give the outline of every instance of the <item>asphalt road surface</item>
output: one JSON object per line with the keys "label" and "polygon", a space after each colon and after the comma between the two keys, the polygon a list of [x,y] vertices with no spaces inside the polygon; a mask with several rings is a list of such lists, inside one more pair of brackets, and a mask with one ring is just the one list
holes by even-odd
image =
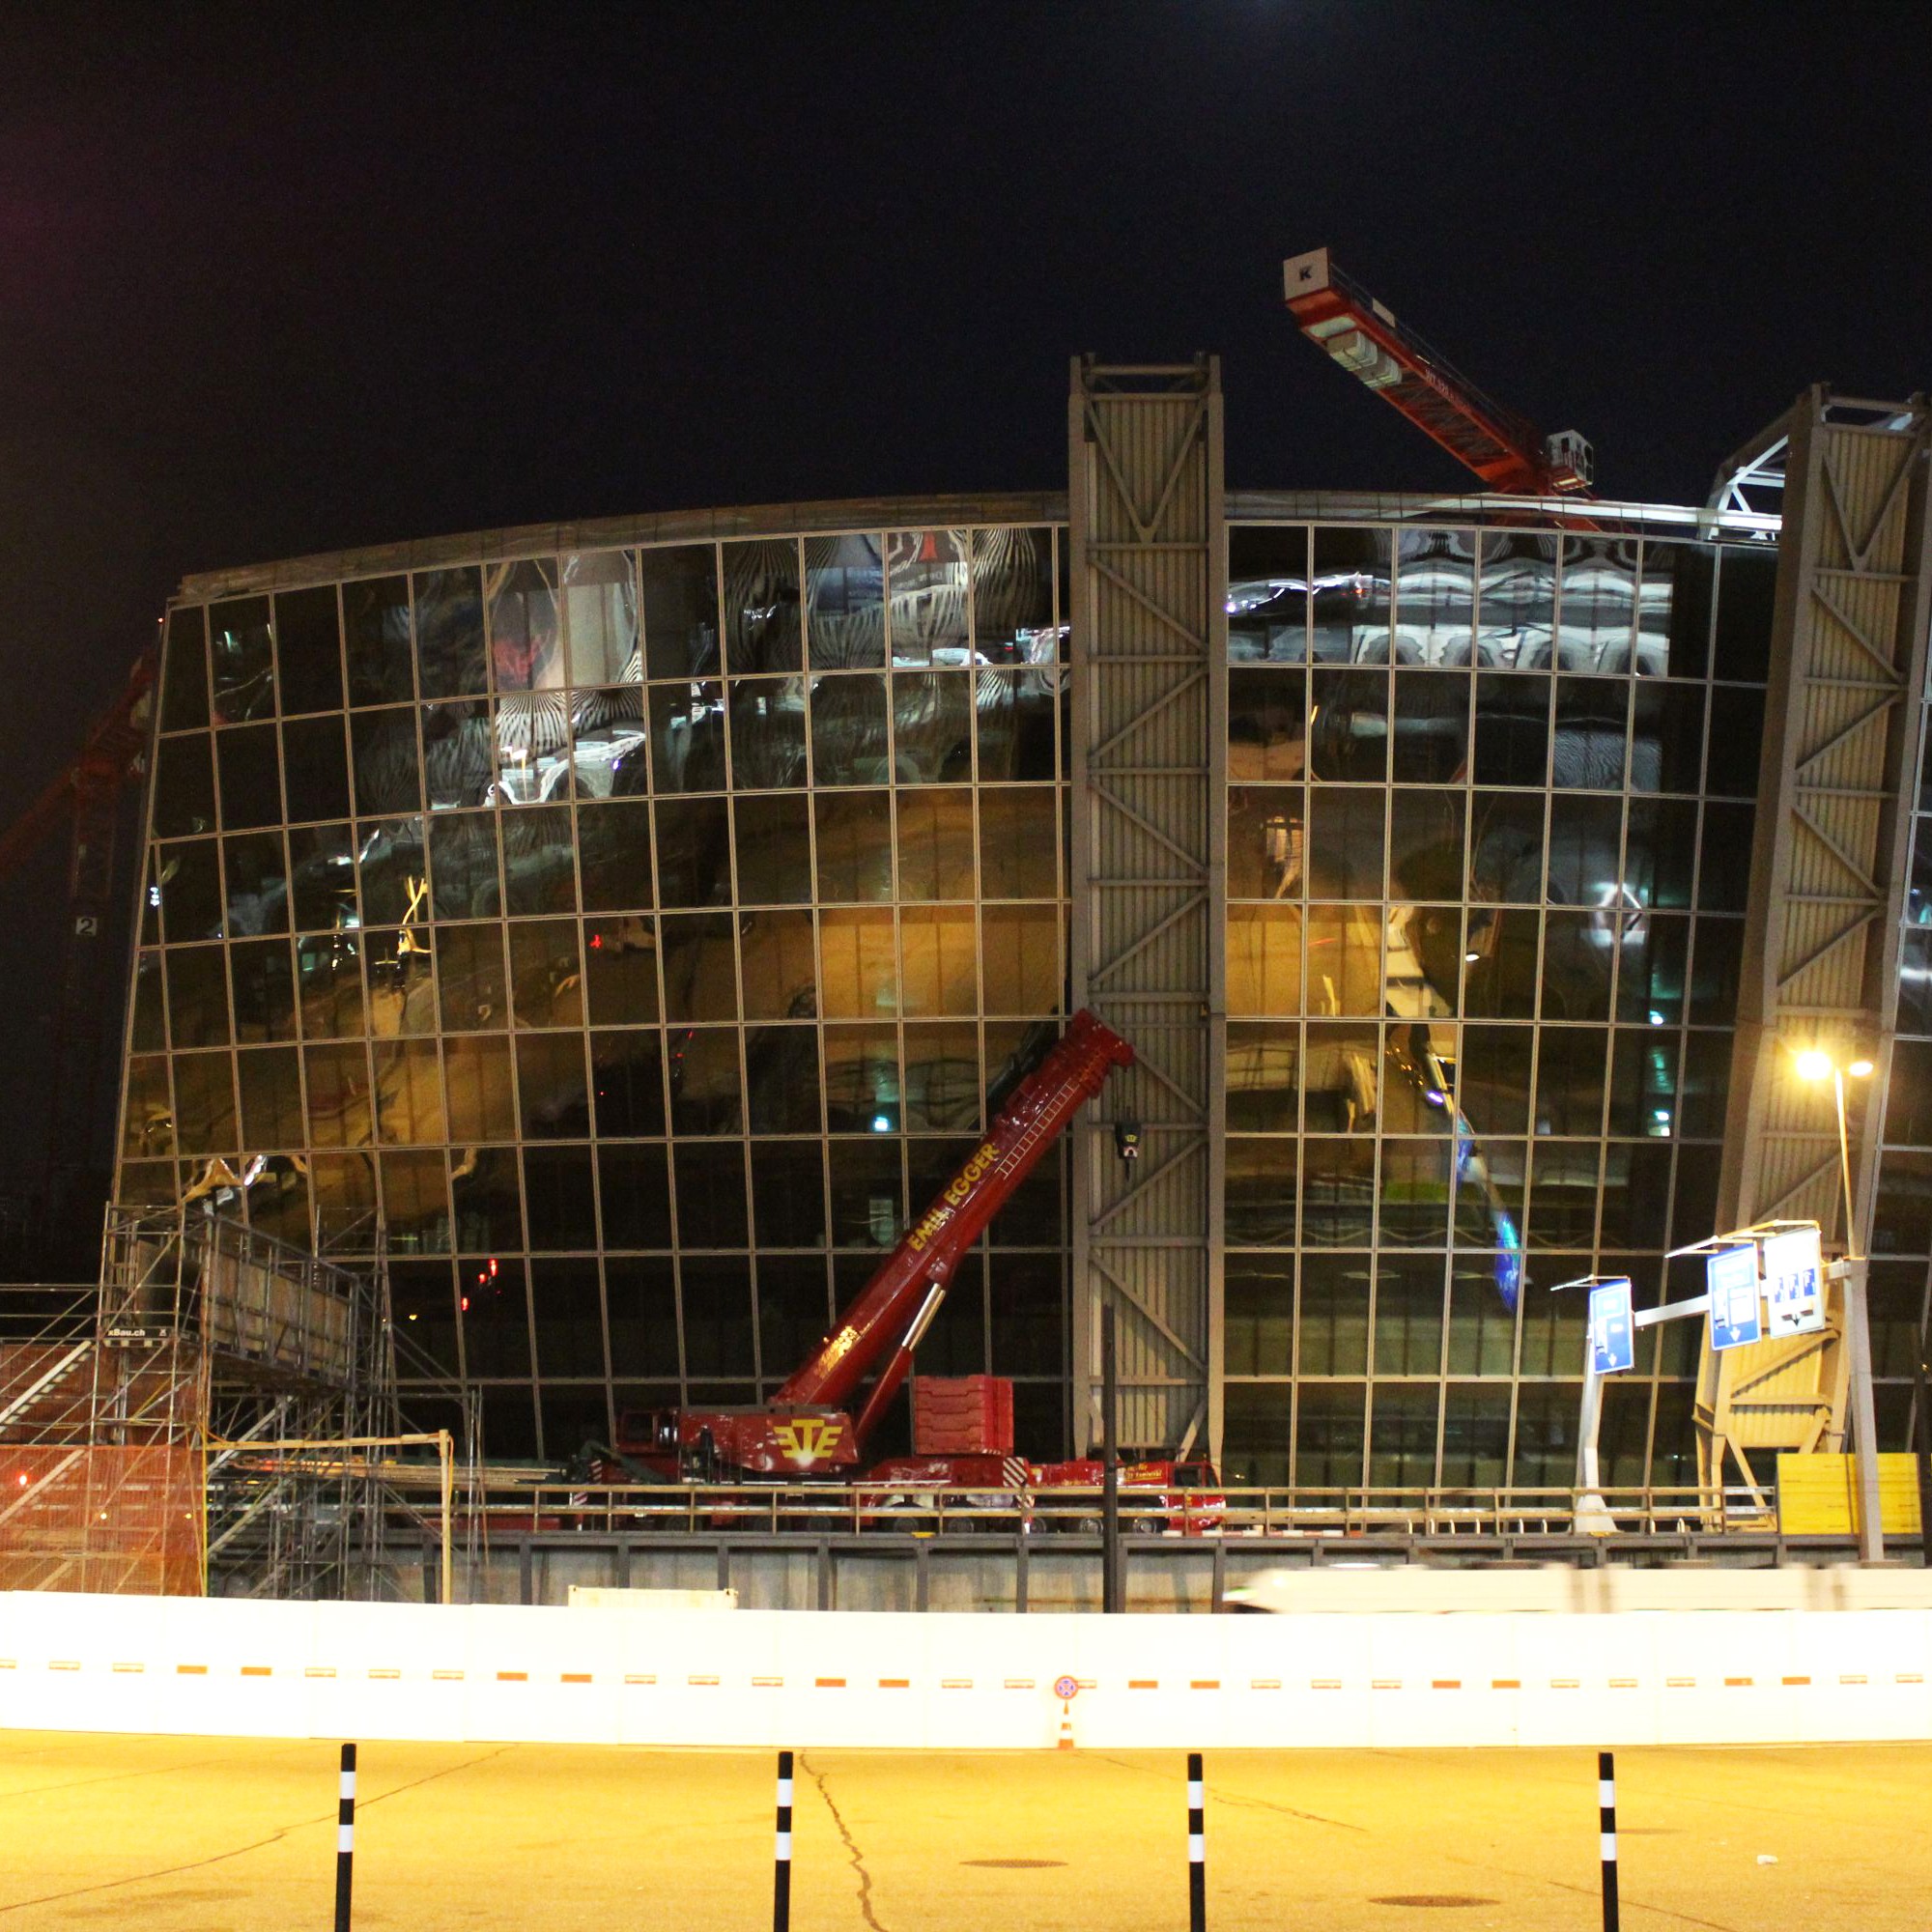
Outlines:
{"label": "asphalt road surface", "polygon": [[[361,1747],[354,1924],[358,1928],[737,1932],[770,1924],[774,1753],[370,1743]],[[1179,1752],[942,1753],[809,1750],[798,1761],[792,1924],[805,1932],[1149,1932],[1187,1926],[1184,1764]],[[1208,1925],[1216,1931],[1355,1932],[1355,1928],[1597,1928],[1600,1922],[1595,1756],[1578,1750],[1218,1752],[1208,1760]],[[124,1925],[150,1932],[247,1932],[331,1924],[337,1754],[333,1744],[0,1732],[0,1930]],[[1932,1924],[1932,1745],[1860,1747],[1627,1749],[1618,1754],[1624,1925],[1742,1932],[1925,1932]]]}

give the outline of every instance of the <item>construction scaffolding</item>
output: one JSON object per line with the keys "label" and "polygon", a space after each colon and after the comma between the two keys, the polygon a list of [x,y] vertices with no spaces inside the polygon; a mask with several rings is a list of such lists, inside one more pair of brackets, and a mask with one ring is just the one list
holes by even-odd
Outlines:
{"label": "construction scaffolding", "polygon": [[6,1493],[0,1496],[0,1588],[317,1599],[372,1595],[395,1571],[386,1545],[400,1533],[412,1547],[440,1538],[440,1595],[452,1595],[451,1521],[459,1447],[474,1482],[475,1419],[458,1388],[442,1391],[453,1409],[440,1431],[411,1429],[397,1406],[398,1341],[390,1319],[385,1267],[350,1271],[189,1203],[163,1209],[109,1208],[98,1292],[83,1296],[24,1296],[11,1313],[0,1307],[0,1443],[6,1444]]}

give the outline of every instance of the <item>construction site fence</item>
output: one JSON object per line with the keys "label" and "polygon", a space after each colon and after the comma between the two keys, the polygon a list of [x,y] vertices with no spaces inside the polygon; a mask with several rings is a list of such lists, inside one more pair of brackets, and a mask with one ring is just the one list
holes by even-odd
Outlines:
{"label": "construction site fence", "polygon": [[201,1453],[184,1440],[163,1440],[135,1446],[9,1444],[0,1450],[5,1482],[0,1482],[0,1589],[176,1596],[200,1594],[203,1588],[204,1493]]}
{"label": "construction site fence", "polygon": [[[1776,1506],[1745,1488],[1687,1486],[1600,1489],[1515,1488],[1481,1490],[1335,1488],[1179,1490],[1121,1489],[1119,1508],[1122,1532],[1133,1536],[1292,1538],[1426,1537],[1644,1536],[1776,1531]],[[603,1485],[493,1482],[486,1475],[480,1490],[461,1505],[464,1518],[480,1525],[483,1536],[578,1530],[620,1535],[658,1532],[835,1533],[1094,1535],[1101,1529],[1105,1496],[1099,1488],[1005,1491],[815,1484]]]}

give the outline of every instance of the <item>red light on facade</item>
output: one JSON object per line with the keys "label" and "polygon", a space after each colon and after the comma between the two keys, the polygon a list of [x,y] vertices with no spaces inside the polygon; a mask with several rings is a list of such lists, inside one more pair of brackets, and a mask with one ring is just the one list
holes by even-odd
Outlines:
{"label": "red light on facade", "polygon": [[468,1312],[469,1308],[469,1298],[467,1294],[460,1297],[460,1308],[461,1312]]}

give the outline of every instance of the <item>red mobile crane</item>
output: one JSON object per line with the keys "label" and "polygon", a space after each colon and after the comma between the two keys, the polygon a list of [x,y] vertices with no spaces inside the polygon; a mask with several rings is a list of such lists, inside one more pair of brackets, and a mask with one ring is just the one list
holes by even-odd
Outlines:
{"label": "red mobile crane", "polygon": [[[961,1258],[1085,1102],[1098,1094],[1112,1069],[1133,1063],[1132,1047],[1088,1011],[1076,1012],[1060,1041],[1018,1086],[978,1148],[883,1262],[836,1328],[764,1405],[680,1409],[620,1417],[616,1448],[620,1462],[670,1480],[699,1481],[838,1476],[859,1470],[870,1434],[901,1387]],[[871,1471],[887,1480],[956,1487],[1015,1487],[1000,1475],[1000,1455],[903,1459]],[[1097,1482],[1097,1464],[1065,1464],[1061,1475],[1024,1465],[1024,1480]],[[869,1374],[874,1378],[855,1420],[848,1406]]]}
{"label": "red mobile crane", "polygon": [[1594,469],[1591,446],[1577,431],[1562,431],[1545,439],[1528,419],[1491,398],[1337,267],[1324,247],[1290,258],[1284,265],[1285,302],[1304,333],[1343,367],[1379,394],[1421,430],[1478,475],[1489,490],[1507,495],[1592,497]]}

